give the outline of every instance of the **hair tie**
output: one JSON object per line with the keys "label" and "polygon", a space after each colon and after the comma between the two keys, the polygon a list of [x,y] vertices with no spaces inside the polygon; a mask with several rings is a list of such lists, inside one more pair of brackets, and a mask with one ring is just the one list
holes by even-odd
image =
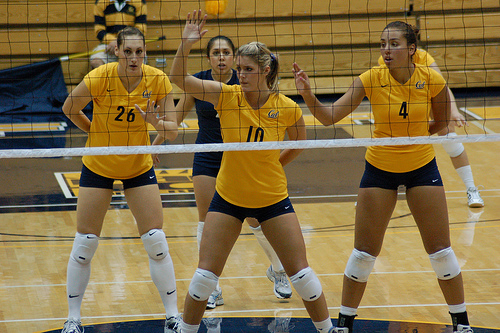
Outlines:
{"label": "hair tie", "polygon": [[270,56],[272,60],[272,61],[276,61],[276,57],[275,56],[271,51]]}

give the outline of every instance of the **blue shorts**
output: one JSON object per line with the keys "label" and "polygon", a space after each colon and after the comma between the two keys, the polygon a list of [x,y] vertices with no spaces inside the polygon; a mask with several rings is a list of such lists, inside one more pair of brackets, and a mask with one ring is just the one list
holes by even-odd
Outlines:
{"label": "blue shorts", "polygon": [[243,222],[245,218],[250,217],[256,218],[261,223],[272,218],[282,215],[295,212],[293,207],[288,197],[277,203],[266,207],[258,208],[247,208],[234,205],[224,200],[216,191],[212,200],[208,211],[219,212],[232,216]]}
{"label": "blue shorts", "polygon": [[204,175],[216,178],[218,174],[221,164],[222,156],[223,152],[210,152],[208,153],[205,152],[201,153],[195,153],[193,164],[192,176]]}
{"label": "blue shorts", "polygon": [[[95,173],[83,165],[79,183],[79,187],[88,187],[109,189],[113,189],[113,184],[115,179],[104,177]],[[147,185],[153,184],[157,184],[157,180],[153,166],[150,170],[136,177],[128,179],[119,179],[122,181],[124,190],[131,188]]]}
{"label": "blue shorts", "polygon": [[404,185],[407,189],[412,187],[421,186],[444,186],[437,165],[435,157],[434,159],[424,166],[410,172],[396,173],[384,171],[375,167],[366,161],[365,170],[360,184],[360,188],[366,188],[375,187],[387,189],[396,190],[400,185]]}

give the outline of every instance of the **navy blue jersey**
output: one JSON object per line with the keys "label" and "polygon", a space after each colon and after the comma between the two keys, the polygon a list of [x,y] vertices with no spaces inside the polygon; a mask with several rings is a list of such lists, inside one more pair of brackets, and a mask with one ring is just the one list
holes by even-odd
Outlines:
{"label": "navy blue jersey", "polygon": [[[220,121],[217,112],[214,108],[213,104],[201,100],[195,99],[195,104],[198,121],[199,130],[196,141],[197,144],[204,143],[223,143],[220,128]],[[205,80],[213,80],[211,73],[212,70],[207,70],[195,74],[192,76]],[[233,69],[233,75],[227,84],[231,85],[240,84],[235,70]]]}
{"label": "navy blue jersey", "polygon": [[[197,144],[210,143],[223,143],[220,127],[220,121],[213,104],[201,100],[195,99],[195,104],[199,129],[196,141]],[[204,175],[212,177],[216,177],[220,168],[223,152],[199,152],[195,154],[193,164],[193,176]],[[211,73],[211,69],[194,74],[195,77],[206,80],[213,80]],[[235,70],[233,69],[233,75],[227,84],[231,85],[240,84]]]}

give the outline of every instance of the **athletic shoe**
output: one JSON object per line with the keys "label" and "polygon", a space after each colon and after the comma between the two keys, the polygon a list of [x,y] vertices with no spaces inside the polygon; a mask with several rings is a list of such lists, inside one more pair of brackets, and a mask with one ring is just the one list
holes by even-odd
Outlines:
{"label": "athletic shoe", "polygon": [[172,316],[166,319],[164,329],[164,333],[181,333],[180,328],[181,314],[176,314],[178,315]]}
{"label": "athletic shoe", "polygon": [[203,318],[202,321],[206,327],[207,329],[212,331],[216,330],[220,332],[220,325],[222,321],[222,318],[218,317],[206,317],[208,318]]}
{"label": "athletic shoe", "polygon": [[222,292],[223,291],[219,290],[220,291],[214,290],[209,297],[207,305],[207,309],[213,309],[217,306],[223,305],[224,303],[224,301],[222,296]]}
{"label": "athletic shoe", "polygon": [[345,327],[332,327],[329,331],[328,333],[349,333],[349,329]]}
{"label": "athletic shoe", "polygon": [[64,326],[61,332],[62,333],[83,333],[84,331],[84,329],[82,325],[81,326],[81,321],[77,321],[72,319],[68,319],[64,324]]}
{"label": "athletic shoe", "polygon": [[467,325],[463,325],[459,324],[456,331],[453,332],[456,333],[473,333],[473,331],[471,327]]}
{"label": "athletic shoe", "polygon": [[286,299],[292,297],[292,290],[286,274],[284,271],[280,272],[276,272],[272,270],[272,265],[267,269],[266,274],[269,280],[274,283],[274,293],[278,299]]}
{"label": "athletic shoe", "polygon": [[468,205],[469,207],[473,208],[477,208],[484,207],[484,202],[480,195],[479,191],[477,187],[471,187],[467,189]]}
{"label": "athletic shoe", "polygon": [[268,325],[268,331],[272,333],[280,333],[289,332],[294,328],[294,324],[290,324],[292,313],[291,311],[279,310],[275,310],[274,315],[276,316],[275,317],[272,322]]}

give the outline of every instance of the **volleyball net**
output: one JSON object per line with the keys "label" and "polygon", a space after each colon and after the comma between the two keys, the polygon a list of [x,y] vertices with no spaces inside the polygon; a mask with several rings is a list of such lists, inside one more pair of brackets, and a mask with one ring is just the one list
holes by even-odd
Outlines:
{"label": "volleyball net", "polygon": [[[70,0],[0,0],[0,158],[52,157],[115,154],[166,153],[187,153],[205,151],[324,148],[455,142],[473,143],[499,140],[500,126],[500,59],[498,49],[500,38],[496,32],[500,25],[500,8],[497,1],[352,0],[343,2],[306,0],[296,1],[221,0],[225,7],[216,7],[221,13],[209,15],[206,27],[208,33],[192,52],[188,64],[188,73],[210,69],[204,51],[208,39],[217,35],[229,36],[237,46],[253,41],[263,42],[277,55],[280,63],[279,84],[280,92],[300,102],[290,65],[296,61],[309,75],[314,92],[326,103],[330,103],[346,91],[356,77],[377,64],[380,54],[380,33],[390,21],[404,21],[420,28],[419,47],[425,50],[434,58],[449,86],[456,95],[459,109],[470,126],[457,129],[458,136],[403,137],[378,139],[373,137],[374,124],[369,104],[364,102],[361,107],[338,124],[326,129],[302,105],[309,137],[304,141],[211,144],[195,145],[191,134],[197,131],[196,119],[187,119],[179,129],[179,137],[175,142],[162,146],[85,148],[86,135],[73,126],[62,112],[61,107],[68,92],[74,88],[90,70],[89,55],[98,43],[94,29],[94,1]],[[147,2],[147,63],[168,73],[184,27],[186,14],[196,9],[209,10],[215,1],[194,1],[169,0]],[[184,94],[175,86],[173,92],[176,101]]]}

